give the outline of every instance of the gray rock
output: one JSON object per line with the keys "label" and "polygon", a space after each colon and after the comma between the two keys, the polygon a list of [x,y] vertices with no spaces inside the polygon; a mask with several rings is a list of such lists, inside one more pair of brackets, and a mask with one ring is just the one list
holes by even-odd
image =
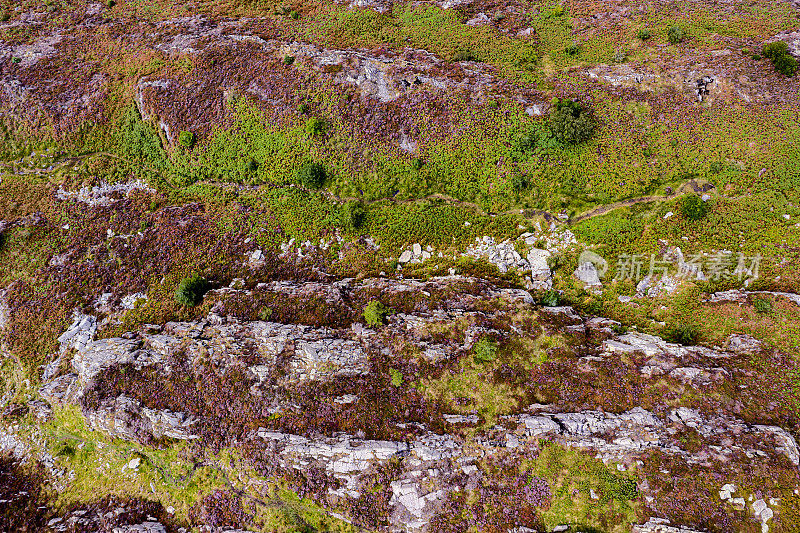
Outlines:
{"label": "gray rock", "polygon": [[6,291],[1,289],[0,290],[0,331],[4,330],[8,325],[10,321],[10,310],[6,300]]}
{"label": "gray rock", "polygon": [[542,281],[548,280],[551,276],[551,272],[547,261],[551,254],[549,251],[535,248],[529,251],[527,257],[531,270],[531,276],[533,280]]}
{"label": "gray rock", "polygon": [[95,317],[78,313],[74,316],[73,322],[69,327],[58,339],[60,346],[60,353],[65,353],[68,349],[73,348],[79,351],[84,349],[92,340],[97,329],[97,322]]}
{"label": "gray rock", "polygon": [[592,262],[586,262],[579,265],[574,272],[574,276],[584,283],[588,287],[600,287],[602,284],[599,278],[598,272],[595,266]]}
{"label": "gray rock", "polygon": [[127,525],[113,528],[112,533],[166,533],[167,531],[164,525],[159,522],[151,521],[147,521],[139,524]]}

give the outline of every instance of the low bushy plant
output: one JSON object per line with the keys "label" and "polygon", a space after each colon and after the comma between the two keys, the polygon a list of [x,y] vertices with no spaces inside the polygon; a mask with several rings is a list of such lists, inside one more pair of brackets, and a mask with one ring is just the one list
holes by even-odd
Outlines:
{"label": "low bushy plant", "polygon": [[342,220],[342,225],[349,228],[356,229],[360,228],[363,224],[366,216],[366,211],[361,203],[353,201],[354,202],[349,202],[343,205],[341,214]]}
{"label": "low bushy plant", "polygon": [[699,329],[695,325],[687,323],[679,323],[671,326],[665,331],[665,338],[670,342],[685,345],[692,345],[696,344],[699,334]]}
{"label": "low bushy plant", "polygon": [[548,126],[554,137],[561,143],[572,145],[586,141],[592,137],[596,126],[594,119],[589,111],[578,102],[567,99],[560,99],[555,101],[555,104],[548,117]]}
{"label": "low bushy plant", "polygon": [[560,297],[559,293],[555,290],[550,289],[544,292],[540,298],[540,304],[545,307],[554,307],[558,306],[560,301]]}
{"label": "low bushy plant", "polygon": [[762,55],[772,61],[773,65],[777,71],[789,77],[794,76],[798,69],[798,64],[796,59],[789,54],[786,42],[778,41],[779,42],[769,43],[763,46]]}
{"label": "low bushy plant", "polygon": [[181,131],[178,136],[178,141],[180,145],[186,148],[192,148],[195,142],[195,136],[193,132],[187,131]]}
{"label": "low bushy plant", "polygon": [[363,312],[363,315],[368,326],[373,327],[378,327],[383,324],[386,316],[389,312],[389,309],[384,306],[380,301],[374,300],[367,304]]}
{"label": "low bushy plant", "polygon": [[649,40],[652,36],[651,32],[647,29],[641,29],[637,32],[637,36],[640,40],[644,41]]}
{"label": "low bushy plant", "polygon": [[318,189],[323,185],[327,177],[327,173],[324,166],[315,162],[306,162],[297,170],[297,179],[300,184],[309,189]]}
{"label": "low bushy plant", "polygon": [[707,213],[707,205],[700,197],[694,194],[690,194],[682,198],[680,202],[680,208],[681,212],[686,219],[694,221],[699,220],[705,217]]}
{"label": "low bushy plant", "polygon": [[314,135],[318,135],[323,133],[327,130],[327,125],[324,120],[320,119],[316,117],[312,117],[307,120],[306,125],[306,130],[309,134]]}
{"label": "low bushy plant", "polygon": [[194,274],[183,279],[178,286],[175,293],[175,298],[178,303],[187,306],[195,306],[202,302],[203,297],[210,287],[209,281],[197,274]]}
{"label": "low bushy plant", "polygon": [[296,57],[288,55],[286,56],[284,56],[283,61],[284,65],[292,65],[294,62]]}
{"label": "low bushy plant", "polygon": [[773,308],[772,302],[766,298],[758,297],[753,299],[752,303],[753,307],[757,313],[762,314],[768,314],[772,312]]}
{"label": "low bushy plant", "polygon": [[672,44],[677,44],[683,41],[686,37],[686,31],[682,27],[678,26],[673,26],[668,29],[667,35],[668,41]]}
{"label": "low bushy plant", "polygon": [[396,387],[400,387],[403,382],[403,376],[401,372],[396,369],[392,368],[389,369],[390,379],[392,386]]}
{"label": "low bushy plant", "polygon": [[486,337],[482,337],[473,347],[473,358],[476,363],[480,364],[493,361],[496,358],[498,347],[496,342]]}

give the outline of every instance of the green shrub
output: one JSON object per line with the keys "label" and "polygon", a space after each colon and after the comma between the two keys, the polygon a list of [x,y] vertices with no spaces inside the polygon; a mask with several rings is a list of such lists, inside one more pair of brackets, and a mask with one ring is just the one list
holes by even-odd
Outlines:
{"label": "green shrub", "polygon": [[342,206],[342,225],[349,228],[356,229],[360,228],[363,225],[366,214],[366,212],[363,206],[360,202],[352,201],[354,202],[348,202]]}
{"label": "green shrub", "polygon": [[0,22],[6,22],[11,19],[11,14],[8,12],[2,12],[4,13],[0,14]]}
{"label": "green shrub", "polygon": [[192,132],[186,131],[181,131],[178,136],[178,141],[180,145],[186,148],[192,148],[195,142],[195,136]]}
{"label": "green shrub", "polygon": [[17,64],[21,63],[22,59],[19,57],[13,57],[12,59],[12,63]]}
{"label": "green shrub", "polygon": [[327,173],[324,166],[315,162],[306,162],[297,170],[297,179],[300,184],[309,189],[318,189],[323,185],[327,177]]}
{"label": "green shrub", "polygon": [[560,297],[559,293],[555,290],[550,289],[544,292],[540,298],[540,305],[547,307],[554,307],[558,306],[560,301]]}
{"label": "green shrub", "polygon": [[677,44],[683,41],[686,37],[686,31],[682,27],[678,26],[673,26],[668,29],[667,35],[668,41],[672,44]]}
{"label": "green shrub", "polygon": [[588,110],[584,108],[581,104],[572,100],[557,100],[554,107],[551,111],[548,118],[548,126],[553,135],[559,142],[572,145],[581,143],[591,138],[596,127],[594,119]]}
{"label": "green shrub", "polygon": [[559,141],[549,127],[545,124],[541,122],[535,122],[528,131],[517,138],[516,145],[517,150],[524,152],[532,152],[538,155],[545,155],[550,152],[563,147],[563,143]]}
{"label": "green shrub", "polygon": [[690,194],[683,197],[680,202],[680,208],[681,212],[686,219],[695,221],[704,218],[707,213],[707,205],[700,197],[694,194]]}
{"label": "green shrub", "polygon": [[289,17],[294,20],[298,20],[300,17],[300,13],[297,11],[293,10],[289,12]]}
{"label": "green shrub", "polygon": [[423,167],[424,163],[422,159],[418,158],[414,158],[411,163],[413,170],[418,171]]}
{"label": "green shrub", "polygon": [[400,387],[403,382],[403,376],[401,372],[397,369],[391,368],[389,370],[390,378],[392,386],[396,387]]}
{"label": "green shrub", "polygon": [[302,114],[306,114],[309,110],[309,105],[305,103],[300,103],[302,104],[299,104],[297,109],[298,113]]}
{"label": "green shrub", "polygon": [[496,358],[498,347],[496,342],[486,337],[482,337],[473,347],[473,358],[476,363],[480,364],[493,361]]}
{"label": "green shrub", "polygon": [[306,125],[306,130],[309,134],[314,135],[318,135],[324,133],[327,128],[325,121],[315,117],[312,117],[307,120]]}
{"label": "green shrub", "polygon": [[764,45],[762,52],[763,56],[771,60],[776,70],[781,73],[789,77],[794,76],[798,69],[798,64],[796,59],[789,54],[787,44],[781,41]]}
{"label": "green shrub", "polygon": [[108,8],[112,8],[115,7],[116,3],[116,1],[114,0],[108,0],[107,5]]}
{"label": "green shrub", "polygon": [[368,326],[373,327],[378,327],[384,323],[385,317],[389,313],[389,309],[384,306],[380,301],[374,300],[367,304],[363,312],[363,315]]}
{"label": "green shrub", "polygon": [[760,314],[768,314],[772,312],[773,308],[772,302],[766,298],[756,297],[758,298],[754,298],[752,304],[756,312]]}
{"label": "green shrub", "polygon": [[641,29],[637,32],[637,36],[640,40],[644,41],[649,40],[652,36],[651,32],[647,29]]}
{"label": "green shrub", "polygon": [[284,56],[283,61],[284,65],[292,65],[294,62],[296,57],[287,55],[288,56]]}
{"label": "green shrub", "polygon": [[164,168],[167,163],[167,156],[162,146],[158,132],[152,124],[143,122],[136,103],[130,105],[120,122],[116,135],[117,146],[120,156],[132,162],[142,163],[157,168]]}
{"label": "green shrub", "polygon": [[469,61],[480,61],[473,52],[468,50],[461,50],[454,53],[452,61],[456,62]]}
{"label": "green shrub", "polygon": [[268,321],[271,317],[273,312],[272,308],[264,307],[266,308],[262,308],[258,315],[259,320],[264,321]]}
{"label": "green shrub", "polygon": [[692,345],[696,344],[699,334],[698,327],[692,324],[683,323],[670,326],[665,333],[665,338],[670,342],[685,345]]}
{"label": "green shrub", "polygon": [[572,43],[568,45],[567,45],[564,50],[567,55],[571,56],[575,56],[579,54],[580,50],[580,46],[576,43]]}
{"label": "green shrub", "polygon": [[183,279],[178,286],[175,293],[175,298],[178,303],[187,306],[195,306],[202,302],[204,294],[209,290],[210,286],[209,282],[204,278],[194,273],[193,275]]}

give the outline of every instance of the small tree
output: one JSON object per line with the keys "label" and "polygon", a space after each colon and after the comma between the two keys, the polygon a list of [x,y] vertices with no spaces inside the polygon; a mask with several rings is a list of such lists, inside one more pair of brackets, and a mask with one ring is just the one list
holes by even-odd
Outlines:
{"label": "small tree", "polygon": [[323,120],[316,117],[312,117],[307,120],[306,125],[306,130],[309,134],[314,135],[318,135],[324,133],[327,128],[327,124]]}
{"label": "small tree", "polygon": [[177,302],[183,305],[192,307],[201,303],[204,295],[209,290],[210,286],[209,282],[204,278],[196,274],[183,279],[178,286],[175,293],[175,298]]}
{"label": "small tree", "polygon": [[374,300],[367,304],[363,312],[363,315],[368,326],[373,327],[377,327],[383,324],[386,316],[389,312],[389,309],[384,306],[380,301]]}
{"label": "small tree", "polygon": [[690,194],[682,198],[680,204],[680,208],[683,215],[686,219],[695,221],[704,218],[707,213],[707,206],[700,197],[694,194]]}
{"label": "small tree", "polygon": [[318,189],[323,185],[327,176],[326,170],[324,166],[315,162],[306,162],[297,170],[297,179],[300,184],[309,189]]}
{"label": "small tree", "polygon": [[560,142],[566,144],[578,144],[591,138],[596,127],[595,122],[589,111],[578,102],[566,99],[557,100],[554,100],[554,107],[550,113],[548,119],[549,128],[556,139]]}

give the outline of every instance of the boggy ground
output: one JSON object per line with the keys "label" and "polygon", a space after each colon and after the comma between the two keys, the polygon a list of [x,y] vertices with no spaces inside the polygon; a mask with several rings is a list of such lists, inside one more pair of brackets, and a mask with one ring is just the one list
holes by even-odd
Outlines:
{"label": "boggy ground", "polygon": [[[796,54],[797,13],[791,2],[705,3],[703,9],[671,3],[408,2],[293,3],[203,1],[193,3],[119,2],[0,2],[0,500],[0,529],[30,531],[170,531],[233,528],[267,531],[796,531],[800,520],[798,470],[799,365],[797,80],[780,74],[758,53],[763,43],[784,38]],[[553,97],[580,99],[599,123],[593,138],[576,146],[529,142],[544,129]],[[620,275],[630,253],[660,259],[666,275],[629,280]],[[179,305],[175,287],[194,272],[211,282],[197,306]],[[760,257],[759,271],[713,274],[738,255]],[[297,171],[310,160],[324,165],[324,182],[316,190]],[[679,203],[689,194],[704,195],[705,216],[693,221]],[[377,301],[387,309],[383,320],[368,325],[363,311]],[[607,262],[588,267],[578,256],[589,249]],[[706,276],[678,274],[699,259]],[[686,31],[680,43],[666,39],[673,25]]]}

